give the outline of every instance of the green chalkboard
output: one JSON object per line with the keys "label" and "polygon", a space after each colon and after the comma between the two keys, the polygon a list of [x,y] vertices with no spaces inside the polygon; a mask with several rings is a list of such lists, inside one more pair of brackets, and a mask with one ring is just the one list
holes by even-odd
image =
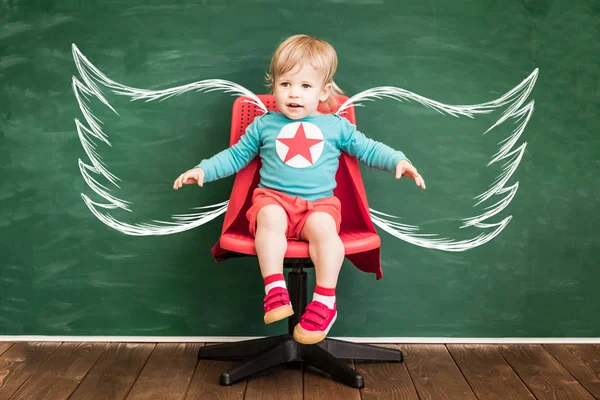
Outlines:
{"label": "green chalkboard", "polygon": [[[223,215],[195,228],[169,235],[133,236],[112,228],[95,216],[82,198],[106,204],[81,176],[96,153],[120,187],[90,172],[116,198],[129,201],[128,210],[95,208],[130,226],[169,220],[172,215],[197,212],[193,208],[227,201],[234,177],[173,192],[172,183],[179,173],[228,146],[233,99],[229,93],[191,91],[149,102],[120,95],[98,84],[110,109],[88,90],[78,92],[112,144],[93,137],[94,147],[83,148],[86,122],[72,80],[85,84],[72,46],[105,76],[123,87],[159,91],[208,79],[230,80],[255,93],[266,93],[264,78],[272,52],[283,38],[301,32],[324,38],[336,48],[340,62],[335,82],[350,96],[374,87],[394,86],[446,105],[488,105],[520,85],[524,98],[509,119],[484,134],[515,102],[495,103],[485,112],[453,117],[414,101],[383,98],[357,109],[358,128],[369,136],[404,151],[426,179],[427,191],[418,190],[408,178],[396,182],[390,174],[362,166],[370,207],[432,236],[395,237],[381,228],[383,279],[379,281],[346,262],[342,270],[337,291],[339,316],[331,336],[402,337],[599,337],[600,321],[597,317],[600,245],[599,235],[600,67],[600,3],[595,0],[472,1],[462,0],[425,2],[370,0],[288,2],[261,0],[144,2],[112,1],[0,1],[0,335],[248,336],[278,334],[285,330],[285,323],[265,326],[262,321],[263,284],[255,258],[239,258],[216,264],[209,251],[219,236]],[[465,218],[481,215],[512,193],[510,204],[482,223],[490,226],[461,228]],[[502,173],[511,173],[505,185],[519,190],[494,196],[477,206],[475,197],[491,188]],[[489,242],[463,251],[459,244],[496,229],[502,220],[508,224]],[[511,157],[489,164],[527,117],[523,132],[509,145],[518,163]],[[434,238],[448,239],[441,250],[432,248]]]}

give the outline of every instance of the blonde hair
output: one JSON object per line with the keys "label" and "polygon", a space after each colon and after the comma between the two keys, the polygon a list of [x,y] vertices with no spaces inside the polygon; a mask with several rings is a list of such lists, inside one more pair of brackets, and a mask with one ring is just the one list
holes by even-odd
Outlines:
{"label": "blonde hair", "polygon": [[332,84],[332,89],[327,99],[323,102],[328,110],[331,111],[337,107],[337,102],[335,98],[335,94],[343,94],[343,91],[334,83],[333,78],[338,64],[337,55],[333,47],[326,41],[307,35],[294,35],[282,42],[276,50],[271,60],[269,71],[266,76],[267,85],[272,92],[274,83],[278,76],[286,73],[305,62],[308,62],[317,70],[325,73],[324,85],[330,83]]}

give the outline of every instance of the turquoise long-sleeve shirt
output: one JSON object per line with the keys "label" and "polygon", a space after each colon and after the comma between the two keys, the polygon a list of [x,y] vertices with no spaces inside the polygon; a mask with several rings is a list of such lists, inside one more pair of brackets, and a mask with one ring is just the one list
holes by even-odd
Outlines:
{"label": "turquoise long-sleeve shirt", "polygon": [[332,196],[336,185],[335,176],[338,168],[340,155],[343,150],[371,167],[395,173],[397,162],[407,159],[401,151],[397,151],[384,144],[368,138],[345,118],[332,114],[306,117],[300,120],[291,120],[281,113],[271,111],[254,119],[236,144],[208,159],[202,160],[197,166],[205,171],[205,182],[209,182],[235,174],[249,163],[258,154],[262,162],[259,187],[273,189],[291,196],[313,201]]}

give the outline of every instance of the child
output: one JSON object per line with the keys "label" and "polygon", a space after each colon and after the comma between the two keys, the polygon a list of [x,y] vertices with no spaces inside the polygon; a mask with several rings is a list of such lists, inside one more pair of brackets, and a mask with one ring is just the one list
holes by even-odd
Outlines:
{"label": "child", "polygon": [[174,182],[174,189],[178,189],[184,184],[202,184],[237,173],[258,154],[261,158],[260,183],[253,193],[252,204],[246,215],[250,224],[249,228],[255,239],[255,247],[265,287],[264,310],[264,321],[268,324],[293,315],[283,273],[283,262],[288,240],[303,240],[308,242],[310,256],[315,266],[316,282],[313,298],[294,330],[294,340],[306,344],[314,344],[324,339],[336,319],[335,288],[344,257],[344,246],[338,234],[341,220],[341,203],[333,194],[338,161],[342,150],[371,166],[395,173],[397,179],[404,175],[414,179],[417,185],[425,189],[423,178],[401,152],[367,138],[346,119],[334,114],[320,114],[317,107],[322,103],[330,109],[336,106],[333,92],[342,93],[332,80],[337,67],[337,56],[330,43],[305,35],[296,35],[285,40],[277,49],[272,59],[267,80],[274,94],[279,112],[269,112],[255,119],[235,145],[200,163],[197,167],[180,175]]}

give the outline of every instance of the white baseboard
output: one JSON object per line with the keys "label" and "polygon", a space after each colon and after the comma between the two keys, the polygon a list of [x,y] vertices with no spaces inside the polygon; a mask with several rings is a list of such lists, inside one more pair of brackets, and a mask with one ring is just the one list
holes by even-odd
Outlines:
{"label": "white baseboard", "polygon": [[[580,338],[569,337],[559,338],[483,338],[474,337],[470,338],[440,337],[331,337],[336,339],[359,343],[371,343],[432,344],[600,344],[600,337]],[[179,343],[192,342],[196,343],[219,342],[233,342],[259,338],[261,337],[227,336],[200,336],[196,337],[188,336],[55,336],[33,335],[0,335],[0,342],[130,342],[141,343],[145,342],[158,343]]]}

